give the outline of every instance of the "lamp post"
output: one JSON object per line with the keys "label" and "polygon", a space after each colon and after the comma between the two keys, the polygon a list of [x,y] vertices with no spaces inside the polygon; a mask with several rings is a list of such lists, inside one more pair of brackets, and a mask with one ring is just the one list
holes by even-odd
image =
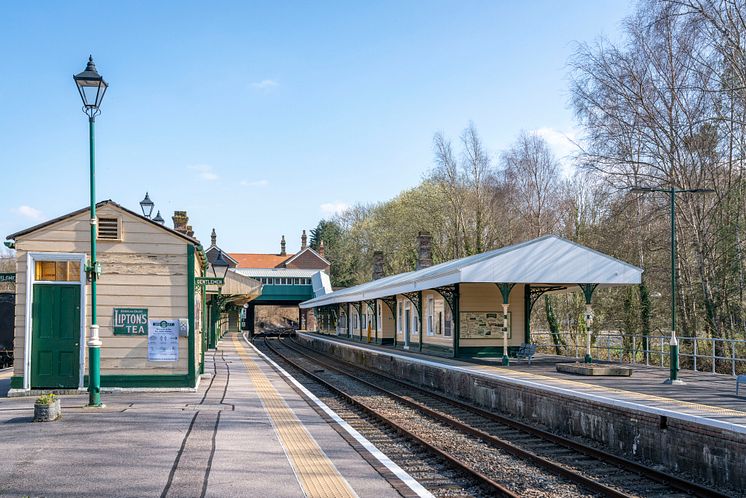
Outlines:
{"label": "lamp post", "polygon": [[101,271],[96,252],[97,225],[95,191],[95,142],[94,138],[95,124],[95,118],[100,112],[100,105],[108,86],[98,71],[90,55],[85,70],[73,77],[83,102],[83,112],[89,117],[89,149],[90,171],[90,248],[91,252],[90,261],[86,268],[91,284],[91,325],[87,343],[89,358],[89,407],[102,407],[100,396],[100,350],[101,344],[97,321],[97,308],[96,283]]}
{"label": "lamp post", "polygon": [[656,187],[634,187],[630,191],[634,193],[638,193],[661,192],[669,194],[670,198],[671,254],[671,336],[669,344],[670,348],[670,378],[665,382],[675,385],[680,385],[685,383],[678,379],[679,363],[679,347],[678,340],[676,336],[676,252],[677,246],[675,224],[675,197],[677,193],[689,193],[702,194],[715,192],[713,189],[700,188],[690,189],[680,189],[672,186],[668,188]]}
{"label": "lamp post", "polygon": [[[219,315],[222,304],[222,286],[218,286],[218,295],[213,295],[212,300],[212,305],[213,311],[211,319],[211,327],[210,348],[215,348],[217,341],[217,324],[219,320]],[[210,263],[211,270],[214,278],[218,278],[224,280],[229,268],[229,264],[222,255],[222,250],[219,250],[218,254],[214,261]]]}
{"label": "lamp post", "polygon": [[154,207],[154,204],[150,198],[148,192],[146,192],[145,198],[139,203],[144,217],[151,219],[150,218]]}

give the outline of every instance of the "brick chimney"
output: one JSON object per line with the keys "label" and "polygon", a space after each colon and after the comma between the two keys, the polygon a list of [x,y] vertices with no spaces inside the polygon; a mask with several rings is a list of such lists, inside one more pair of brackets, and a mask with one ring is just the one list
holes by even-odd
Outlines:
{"label": "brick chimney", "polygon": [[190,237],[194,237],[194,233],[193,228],[191,225],[187,225],[186,228],[186,235]]}
{"label": "brick chimney", "polygon": [[321,239],[319,245],[317,253],[322,257],[325,257],[325,252],[324,243],[323,239]]}
{"label": "brick chimney", "polygon": [[429,232],[421,231],[417,236],[418,254],[416,269],[417,270],[430,267],[433,263],[432,260],[431,243],[432,237]]}
{"label": "brick chimney", "polygon": [[301,251],[306,249],[307,247],[307,239],[306,230],[304,230],[302,231],[301,242]]}
{"label": "brick chimney", "polygon": [[282,256],[286,256],[286,243],[284,235],[282,235],[281,242],[281,250],[280,255]]}
{"label": "brick chimney", "polygon": [[385,276],[384,265],[384,252],[379,250],[380,251],[374,251],[373,256],[373,262],[372,279],[377,280]]}
{"label": "brick chimney", "polygon": [[174,226],[174,230],[178,232],[186,234],[189,228],[187,227],[189,219],[186,211],[174,211],[174,214],[172,218]]}
{"label": "brick chimney", "polygon": [[216,243],[217,237],[215,229],[213,227],[211,234],[211,244],[212,246],[216,246]]}

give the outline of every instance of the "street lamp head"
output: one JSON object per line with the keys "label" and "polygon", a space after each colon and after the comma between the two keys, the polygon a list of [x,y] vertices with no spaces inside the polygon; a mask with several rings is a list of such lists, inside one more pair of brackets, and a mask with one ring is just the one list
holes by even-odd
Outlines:
{"label": "street lamp head", "polygon": [[229,263],[225,259],[222,254],[222,250],[219,250],[218,254],[215,260],[211,264],[213,276],[217,278],[225,278],[229,267]]}
{"label": "street lamp head", "polygon": [[635,193],[644,193],[656,191],[658,189],[656,189],[649,187],[641,187],[637,186],[639,187],[634,187],[630,188],[630,192]]}
{"label": "street lamp head", "polygon": [[150,218],[154,207],[154,204],[150,198],[148,192],[146,192],[146,196],[140,203],[141,208],[142,212],[145,217]]}
{"label": "street lamp head", "polygon": [[158,211],[157,214],[153,220],[153,221],[162,225],[166,222],[165,221],[162,217],[160,213],[160,211]]}
{"label": "street lamp head", "polygon": [[696,189],[691,189],[687,190],[687,192],[703,194],[710,193],[714,193],[715,191],[714,189],[706,188],[694,188]]}
{"label": "street lamp head", "polygon": [[90,55],[87,65],[84,71],[73,76],[75,82],[83,102],[83,110],[91,119],[100,113],[100,105],[108,86],[108,85],[98,72],[91,56]]}

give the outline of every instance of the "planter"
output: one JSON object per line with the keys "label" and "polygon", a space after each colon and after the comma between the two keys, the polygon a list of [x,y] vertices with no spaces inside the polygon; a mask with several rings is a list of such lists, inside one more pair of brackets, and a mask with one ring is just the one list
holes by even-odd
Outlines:
{"label": "planter", "polygon": [[49,403],[34,403],[34,422],[47,422],[54,421],[61,417],[61,413],[60,402],[58,398]]}

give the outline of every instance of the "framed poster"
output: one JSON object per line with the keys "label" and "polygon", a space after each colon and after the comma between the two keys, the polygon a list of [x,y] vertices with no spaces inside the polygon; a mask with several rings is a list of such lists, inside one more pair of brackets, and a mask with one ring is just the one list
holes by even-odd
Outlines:
{"label": "framed poster", "polygon": [[[461,339],[502,339],[503,335],[503,314],[496,311],[494,312],[461,312],[460,335]],[[508,312],[508,338],[510,339],[512,335],[512,325],[511,312]]]}
{"label": "framed poster", "polygon": [[179,320],[150,320],[148,330],[148,361],[168,361],[173,362],[178,361],[178,340],[180,328],[180,324]]}
{"label": "framed poster", "polygon": [[142,308],[113,308],[113,335],[148,335],[148,309]]}

